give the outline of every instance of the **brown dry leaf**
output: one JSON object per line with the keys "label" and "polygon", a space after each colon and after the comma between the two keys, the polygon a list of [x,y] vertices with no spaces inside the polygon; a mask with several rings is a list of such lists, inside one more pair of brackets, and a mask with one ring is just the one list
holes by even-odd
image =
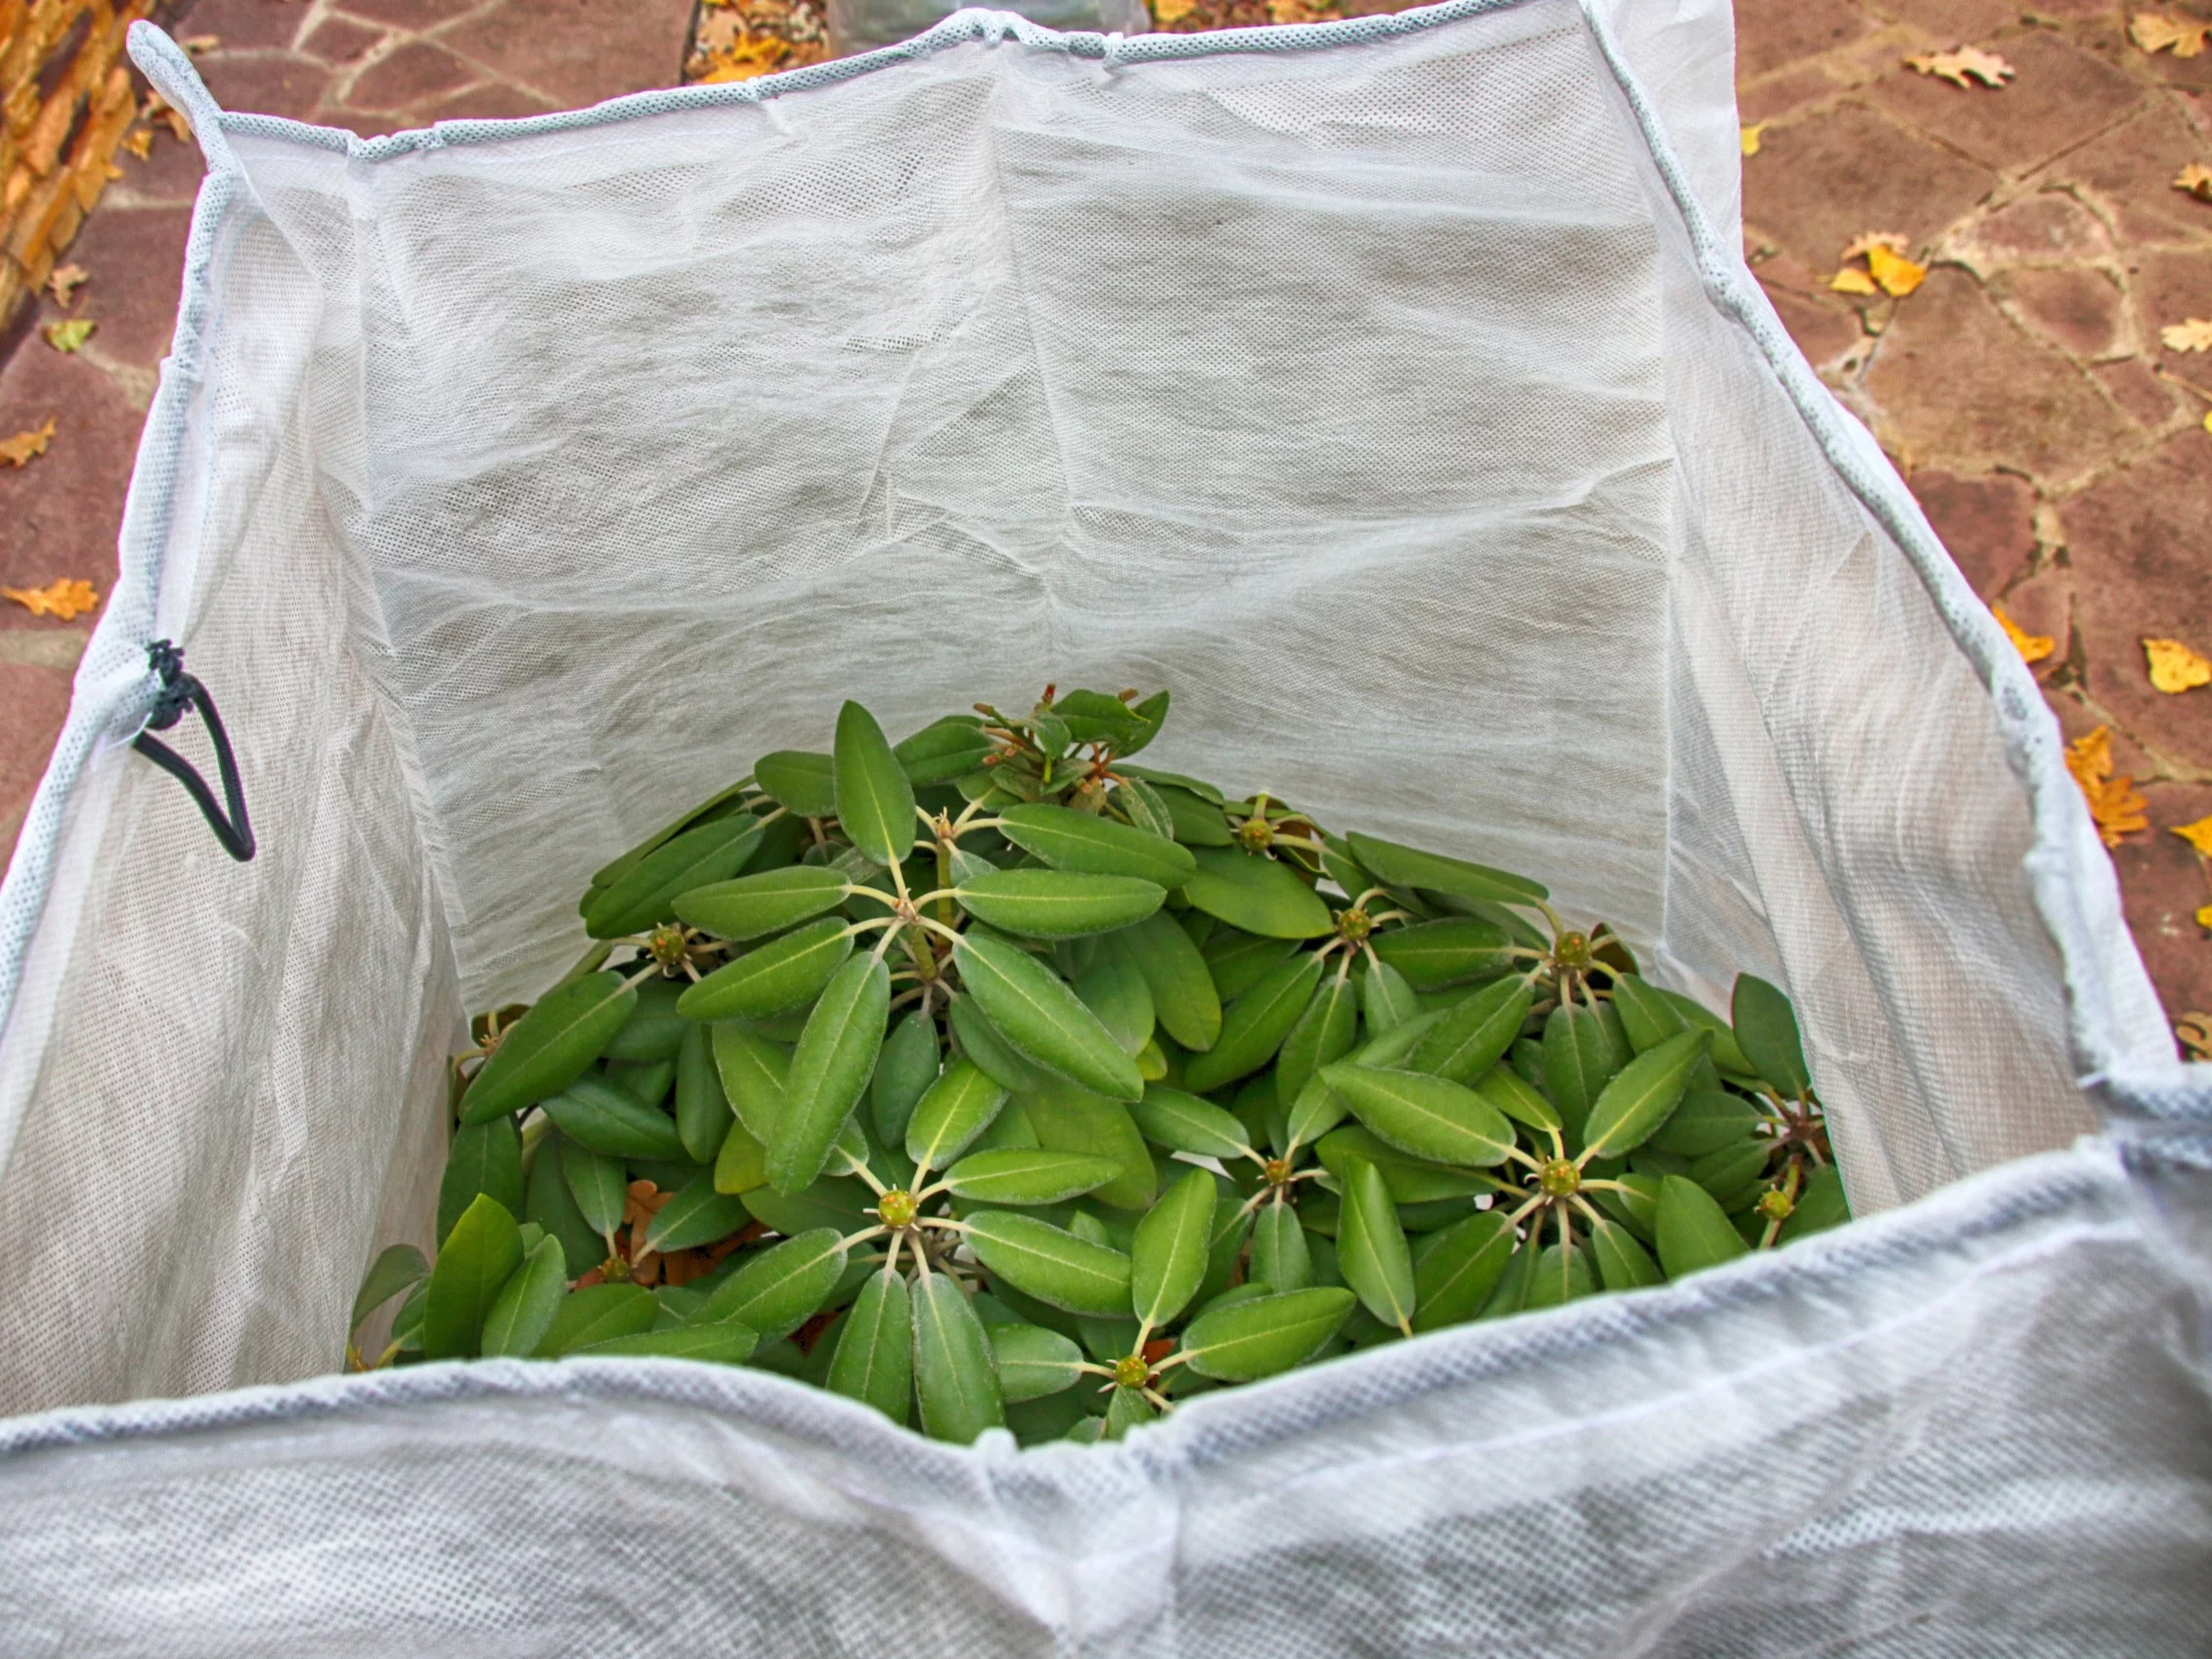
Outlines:
{"label": "brown dry leaf", "polygon": [[1872,276],[1855,268],[1845,267],[1833,277],[1829,285],[1835,291],[1871,296],[1880,291]]}
{"label": "brown dry leaf", "polygon": [[56,431],[56,419],[50,415],[38,429],[22,431],[5,440],[0,440],[0,459],[20,468],[27,464],[30,459],[45,453]]}
{"label": "brown dry leaf", "polygon": [[150,122],[157,120],[166,123],[180,143],[190,142],[192,137],[190,125],[183,113],[167,104],[158,93],[149,91],[141,107],[140,117]]}
{"label": "brown dry leaf", "polygon": [[47,284],[48,290],[57,304],[66,306],[71,303],[76,288],[90,281],[90,272],[72,262],[57,267],[49,276]]}
{"label": "brown dry leaf", "polygon": [[2194,352],[2212,350],[2212,320],[2196,319],[2191,318],[2177,325],[2166,326],[2161,329],[2160,337],[2167,348],[2178,352]]}
{"label": "brown dry leaf", "polygon": [[141,160],[150,159],[155,135],[152,127],[137,127],[130,132],[121,140],[121,148]]}
{"label": "brown dry leaf", "polygon": [[1935,76],[1966,89],[1976,79],[1987,88],[2000,88],[2015,74],[2013,68],[2002,58],[1972,47],[1963,47],[1953,51],[1908,57],[1904,61],[1906,65],[1924,75]]}
{"label": "brown dry leaf", "polygon": [[1867,249],[1866,255],[1873,280],[1891,297],[1903,297],[1913,292],[1924,280],[1928,268],[1879,242]]}
{"label": "brown dry leaf", "polygon": [[2186,166],[2172,182],[2174,188],[2191,195],[2201,200],[2212,201],[2212,167],[2200,162],[2191,162]]}
{"label": "brown dry leaf", "polygon": [[2027,634],[2013,622],[2002,606],[1993,607],[1993,613],[2025,663],[2033,664],[2049,657],[2055,652],[2056,642],[2052,637]]}
{"label": "brown dry leaf", "polygon": [[2200,855],[2212,856],[2212,816],[2208,816],[2185,825],[2171,827],[2169,832],[2189,842]]}
{"label": "brown dry leaf", "polygon": [[746,36],[725,49],[708,55],[708,71],[699,78],[699,84],[715,84],[749,80],[774,71],[792,52],[791,43],[773,36]]}
{"label": "brown dry leaf", "polygon": [[93,320],[78,318],[45,324],[42,330],[43,336],[54,349],[65,354],[72,354],[82,347],[99,326]]}
{"label": "brown dry leaf", "polygon": [[710,55],[726,51],[739,43],[745,33],[742,19],[726,5],[723,9],[705,14],[700,22],[695,44],[699,52]]}
{"label": "brown dry leaf", "polygon": [[[2192,1012],[2184,1015],[2174,1023],[2175,1031],[2187,1058],[2194,1063],[2212,1059],[2212,1015]],[[2212,929],[2212,904],[2196,911],[2198,926]]]}
{"label": "brown dry leaf", "polygon": [[2148,677],[2155,689],[2171,695],[2212,682],[2212,664],[2182,642],[2174,639],[2146,637],[2141,641],[2146,654]]}
{"label": "brown dry leaf", "polygon": [[2135,15],[2131,22],[2129,32],[2141,50],[2149,55],[2169,48],[2177,58],[2192,58],[2204,50],[2207,36],[2212,34],[2212,24],[2177,22],[2159,13],[2144,12]]}
{"label": "brown dry leaf", "polygon": [[43,589],[25,589],[0,587],[0,597],[22,604],[34,615],[52,615],[64,621],[73,620],[78,614],[91,611],[100,603],[100,596],[89,582],[84,580],[59,579]]}
{"label": "brown dry leaf", "polygon": [[2101,725],[2067,747],[2065,758],[2067,768],[2081,789],[2102,842],[2108,848],[2118,846],[2125,835],[2148,829],[2147,802],[2134,791],[2134,778],[2113,777],[2110,728]]}
{"label": "brown dry leaf", "polygon": [[1740,128],[1740,136],[1742,154],[1747,158],[1760,153],[1761,144],[1761,136],[1768,123],[1761,122],[1756,124],[1745,125]]}

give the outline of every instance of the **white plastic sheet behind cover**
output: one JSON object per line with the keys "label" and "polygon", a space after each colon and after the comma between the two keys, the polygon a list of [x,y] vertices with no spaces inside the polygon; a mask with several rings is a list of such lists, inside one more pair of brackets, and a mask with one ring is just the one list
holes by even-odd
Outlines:
{"label": "white plastic sheet behind cover", "polygon": [[[1720,0],[1461,0],[1394,19],[1197,38],[1052,35],[1004,15],[964,13],[908,46],[745,85],[639,96],[585,113],[371,140],[218,109],[158,34],[135,47],[209,152],[175,350],[144,440],[113,598],[0,901],[0,1407],[28,1414],[0,1426],[0,1624],[35,1651],[669,1651],[684,1640],[776,1653],[2186,1652],[2208,1610],[2202,1075],[2179,1065],[2036,690],[1880,458],[1791,349],[1738,259],[1727,12]],[[775,746],[821,746],[838,697],[860,694],[894,727],[1053,681],[1174,689],[1161,762],[1288,793],[1322,817],[1527,870],[1716,1005],[1744,968],[1795,997],[1861,1225],[1683,1285],[1445,1333],[1201,1401],[1115,1449],[939,1448],[779,1377],[649,1362],[445,1367],[327,1380],[357,1276],[376,1244],[426,1234],[443,1148],[441,1070],[465,1011],[535,993],[580,947],[572,897],[592,868]],[[178,639],[241,740],[262,856],[231,865],[173,783],[119,748],[148,708],[145,645]]]}

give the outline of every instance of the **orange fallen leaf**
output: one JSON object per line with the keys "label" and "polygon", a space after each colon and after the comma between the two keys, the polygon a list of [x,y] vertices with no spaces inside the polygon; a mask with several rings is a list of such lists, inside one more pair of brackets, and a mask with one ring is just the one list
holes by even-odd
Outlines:
{"label": "orange fallen leaf", "polygon": [[2167,348],[2179,352],[2195,352],[2212,350],[2212,320],[2196,319],[2191,318],[2177,325],[2165,326],[2160,332],[2160,337]]}
{"label": "orange fallen leaf", "polygon": [[1268,0],[1268,9],[1271,22],[1278,24],[1296,24],[1339,20],[1343,13],[1332,4],[1314,4],[1312,0]]}
{"label": "orange fallen leaf", "polygon": [[742,81],[773,72],[791,53],[791,44],[774,35],[745,36],[727,48],[708,54],[709,69],[700,79],[699,84],[716,84]]}
{"label": "orange fallen leaf", "polygon": [[2067,747],[2065,758],[2067,768],[2081,789],[2104,846],[2117,847],[2125,835],[2148,829],[2147,802],[2134,791],[2134,778],[2113,776],[2110,728],[2101,725]]}
{"label": "orange fallen leaf", "polygon": [[1747,158],[1760,153],[1761,144],[1761,136],[1768,123],[1762,122],[1756,124],[1743,125],[1740,129],[1741,153]]}
{"label": "orange fallen leaf", "polygon": [[1153,0],[1153,14],[1156,22],[1165,24],[1180,22],[1196,10],[1196,0]]}
{"label": "orange fallen leaf", "polygon": [[1913,292],[1924,280],[1927,273],[1925,267],[1881,244],[1876,244],[1868,249],[1866,256],[1873,279],[1882,289],[1893,297],[1903,297]]}
{"label": "orange fallen leaf", "polygon": [[2185,825],[2171,827],[2169,832],[2189,842],[2200,855],[2212,856],[2212,816],[2208,816]]}
{"label": "orange fallen leaf", "polygon": [[2191,162],[2186,166],[2172,182],[2174,188],[2191,195],[2201,200],[2212,201],[2212,167],[2199,162]]}
{"label": "orange fallen leaf", "polygon": [[43,336],[54,349],[65,354],[71,354],[80,349],[99,326],[92,320],[78,318],[49,323],[42,329]]}
{"label": "orange fallen leaf", "polygon": [[2203,52],[2208,34],[2212,36],[2212,24],[2177,22],[2159,13],[2145,12],[2134,15],[2129,31],[2139,48],[2148,55],[2170,48],[2177,58],[2191,58]]}
{"label": "orange fallen leaf", "polygon": [[1993,613],[2023,660],[2030,664],[2041,661],[2051,656],[2055,650],[2055,641],[2052,637],[2027,634],[2013,622],[2002,606],[1993,607]]}
{"label": "orange fallen leaf", "polygon": [[35,457],[45,453],[56,431],[56,419],[50,416],[36,430],[25,430],[0,442],[0,460],[21,468]]}
{"label": "orange fallen leaf", "polygon": [[2212,664],[2182,642],[2174,639],[2145,637],[2141,642],[2146,654],[2148,677],[2155,689],[2168,694],[2179,694],[2194,687],[2212,683]]}
{"label": "orange fallen leaf", "polygon": [[122,139],[121,148],[141,160],[150,159],[155,135],[152,127],[140,127],[134,129]]}
{"label": "orange fallen leaf", "polygon": [[60,579],[42,589],[26,589],[0,587],[0,597],[22,604],[34,615],[52,615],[64,621],[73,620],[78,614],[91,611],[100,603],[100,596],[89,582],[81,579]]}
{"label": "orange fallen leaf", "polygon": [[[2212,903],[2196,909],[2194,919],[2199,927],[2212,933]],[[2200,1055],[2195,1058],[2212,1058],[2212,1055]]]}
{"label": "orange fallen leaf", "polygon": [[48,278],[47,288],[57,304],[65,306],[70,304],[76,288],[90,281],[90,273],[79,265],[68,263],[56,268]]}
{"label": "orange fallen leaf", "polygon": [[1867,273],[1850,266],[1838,271],[1832,279],[1829,285],[1835,291],[1872,296],[1880,291],[1873,278]]}
{"label": "orange fallen leaf", "polygon": [[1914,56],[1904,59],[1905,65],[1922,74],[1936,76],[1964,89],[1976,79],[1987,88],[2001,88],[2015,74],[2013,68],[2002,58],[1972,47],[1963,47],[1953,51]]}

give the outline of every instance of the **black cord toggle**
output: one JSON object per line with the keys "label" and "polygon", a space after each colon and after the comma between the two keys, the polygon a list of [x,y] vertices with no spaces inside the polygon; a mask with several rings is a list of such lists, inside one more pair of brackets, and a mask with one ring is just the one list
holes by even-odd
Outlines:
{"label": "black cord toggle", "polygon": [[[247,814],[232,747],[210,693],[199,679],[183,670],[183,650],[164,638],[148,646],[149,666],[160,682],[145,730],[134,739],[133,747],[180,781],[189,792],[223,848],[235,859],[245,862],[253,857],[257,847]],[[214,746],[228,815],[196,768],[173,749],[150,735],[151,731],[170,729],[194,707],[202,715]]]}

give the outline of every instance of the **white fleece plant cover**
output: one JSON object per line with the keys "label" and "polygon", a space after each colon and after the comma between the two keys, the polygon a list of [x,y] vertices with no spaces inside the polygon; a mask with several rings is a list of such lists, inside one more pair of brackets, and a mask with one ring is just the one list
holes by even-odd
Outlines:
{"label": "white fleece plant cover", "polygon": [[[0,895],[0,1652],[624,1654],[2182,1654],[2212,1629],[2212,1433],[2204,1343],[2209,1082],[2179,1063],[2036,688],[1873,445],[1813,380],[1741,265],[1725,0],[1465,0],[1393,19],[1190,38],[1056,35],[1002,14],[964,12],[909,45],[749,84],[642,95],[578,114],[362,140],[213,107],[181,53],[142,24],[133,48],[208,152],[175,345],[141,446],[116,590],[82,663],[71,719]],[[775,1375],[665,1362],[502,1363],[333,1377],[354,1285],[377,1245],[428,1236],[443,1147],[441,1072],[466,1011],[536,993],[580,948],[573,899],[590,870],[776,746],[822,746],[837,699],[859,694],[893,727],[1052,681],[1174,689],[1161,764],[1286,792],[1325,819],[1527,870],[1578,917],[1618,925],[1665,981],[1720,1005],[1739,968],[1794,996],[1860,1224],[1682,1284],[1446,1332],[1201,1399],[1116,1448],[943,1448]],[[233,865],[174,782],[121,747],[149,708],[148,641],[177,639],[240,740],[261,856]]]}

